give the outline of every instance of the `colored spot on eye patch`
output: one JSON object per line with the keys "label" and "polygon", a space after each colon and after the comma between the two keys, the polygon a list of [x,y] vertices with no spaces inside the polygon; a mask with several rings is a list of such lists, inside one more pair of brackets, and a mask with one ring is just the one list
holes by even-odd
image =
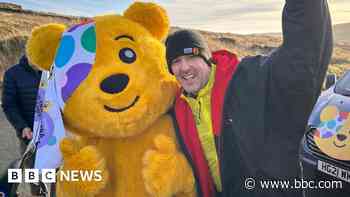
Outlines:
{"label": "colored spot on eye patch", "polygon": [[89,52],[94,53],[96,49],[96,40],[95,27],[93,26],[87,29],[86,29],[81,38],[81,44],[85,50],[87,50]]}
{"label": "colored spot on eye patch", "polygon": [[339,115],[343,120],[346,119],[347,119],[349,112],[340,112]]}
{"label": "colored spot on eye patch", "polygon": [[320,137],[320,130],[319,132],[318,128],[314,134],[314,136],[319,137]]}
{"label": "colored spot on eye patch", "polygon": [[60,68],[64,66],[67,64],[73,55],[75,50],[75,45],[74,38],[71,36],[63,36],[57,53],[55,61],[55,65]]}
{"label": "colored spot on eye patch", "polygon": [[87,63],[81,63],[74,65],[68,70],[66,74],[67,78],[67,82],[63,88],[62,86],[61,92],[63,101],[66,102],[66,101],[69,97],[80,84],[88,75],[92,67],[92,65]]}
{"label": "colored spot on eye patch", "polygon": [[333,136],[333,133],[329,131],[326,131],[323,135],[322,133],[322,138],[328,138]]}
{"label": "colored spot on eye patch", "polygon": [[328,129],[332,129],[335,128],[336,124],[336,121],[334,120],[332,120],[328,122],[327,125]]}

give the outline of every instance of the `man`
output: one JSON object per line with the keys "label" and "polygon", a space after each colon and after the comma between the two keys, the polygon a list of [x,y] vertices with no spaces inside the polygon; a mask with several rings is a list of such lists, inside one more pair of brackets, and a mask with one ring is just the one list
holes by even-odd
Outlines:
{"label": "man", "polygon": [[[20,150],[21,156],[25,151],[27,146],[33,136],[32,132],[34,120],[34,113],[35,109],[37,92],[38,90],[41,77],[41,71],[37,70],[34,66],[29,63],[26,56],[22,56],[19,63],[11,67],[5,72],[3,81],[2,100],[2,108],[4,112],[6,117],[11,124],[15,128],[18,139],[20,143]],[[31,186],[31,190],[33,195],[35,195],[39,193],[38,187]],[[32,167],[32,163],[34,158],[30,158],[32,159],[26,163],[27,167]]]}
{"label": "man", "polygon": [[3,82],[2,103],[2,107],[7,119],[15,129],[16,133],[19,138],[21,146],[19,146],[22,154],[25,150],[27,145],[32,138],[32,131],[33,127],[35,106],[36,102],[36,98],[41,76],[41,72],[37,70],[34,66],[29,64],[26,56],[22,56],[18,64],[11,67],[5,72]]}
{"label": "man", "polygon": [[202,37],[193,31],[183,30],[174,33],[167,38],[166,45],[166,56],[170,72],[173,73],[182,87],[182,91],[176,99],[174,110],[174,119],[178,122],[177,133],[180,144],[193,168],[198,188],[199,196],[209,197],[216,196],[232,197],[253,196],[279,197],[288,196],[296,197],[301,196],[301,190],[285,189],[266,190],[262,189],[259,180],[282,180],[291,181],[299,177],[298,154],[298,146],[304,131],[308,116],[320,92],[321,87],[330,59],[332,51],[332,32],[327,0],[286,0],[283,15],[283,44],[267,56],[246,57],[240,63],[234,54],[223,50],[211,53]]}

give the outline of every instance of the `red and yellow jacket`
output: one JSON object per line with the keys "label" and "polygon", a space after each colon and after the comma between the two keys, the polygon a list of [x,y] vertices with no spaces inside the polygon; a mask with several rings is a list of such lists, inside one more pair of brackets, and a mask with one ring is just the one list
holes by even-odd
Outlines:
{"label": "red and yellow jacket", "polygon": [[[199,196],[208,197],[213,197],[216,191],[213,178],[211,175],[208,163],[205,156],[196,125],[195,119],[191,107],[183,96],[181,96],[181,91],[177,97],[175,103],[175,115],[178,125],[177,132],[178,138],[183,149],[194,170],[195,177],[196,177]],[[216,144],[216,148],[218,155],[219,165],[220,163],[220,140],[222,115],[225,92],[228,85],[234,73],[239,62],[235,54],[222,50],[221,51],[217,51],[212,54],[213,61],[216,66],[215,78],[211,92],[211,100],[210,107],[212,121],[211,124]]]}

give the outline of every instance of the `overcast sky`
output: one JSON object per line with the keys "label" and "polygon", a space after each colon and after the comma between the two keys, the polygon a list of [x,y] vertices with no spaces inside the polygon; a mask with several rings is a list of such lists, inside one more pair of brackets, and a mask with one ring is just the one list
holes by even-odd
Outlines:
{"label": "overcast sky", "polygon": [[[211,31],[221,32],[244,33],[242,34],[252,33],[281,32],[281,11],[285,0],[152,0],[163,6],[169,14],[172,26],[186,27]],[[0,2],[8,2],[22,5],[24,9],[27,9],[73,15],[86,16],[92,16],[105,13],[116,13],[120,14],[134,1],[130,0],[0,0]],[[334,24],[350,22],[350,0],[329,0],[333,22]]]}

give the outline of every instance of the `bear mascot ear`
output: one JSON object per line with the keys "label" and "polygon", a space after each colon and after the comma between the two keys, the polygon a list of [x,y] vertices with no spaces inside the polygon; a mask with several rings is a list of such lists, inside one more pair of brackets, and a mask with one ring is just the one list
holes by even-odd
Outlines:
{"label": "bear mascot ear", "polygon": [[42,70],[49,70],[54,60],[56,52],[58,46],[62,35],[65,29],[65,25],[59,24],[48,24],[34,28],[30,37],[27,42],[26,47],[26,53],[30,63],[36,66]]}
{"label": "bear mascot ear", "polygon": [[140,24],[148,30],[153,36],[159,40],[160,40],[164,39],[167,35],[169,30],[169,22],[167,14],[165,10],[161,7],[153,3],[146,3],[136,2],[131,5],[124,13],[125,17]]}

